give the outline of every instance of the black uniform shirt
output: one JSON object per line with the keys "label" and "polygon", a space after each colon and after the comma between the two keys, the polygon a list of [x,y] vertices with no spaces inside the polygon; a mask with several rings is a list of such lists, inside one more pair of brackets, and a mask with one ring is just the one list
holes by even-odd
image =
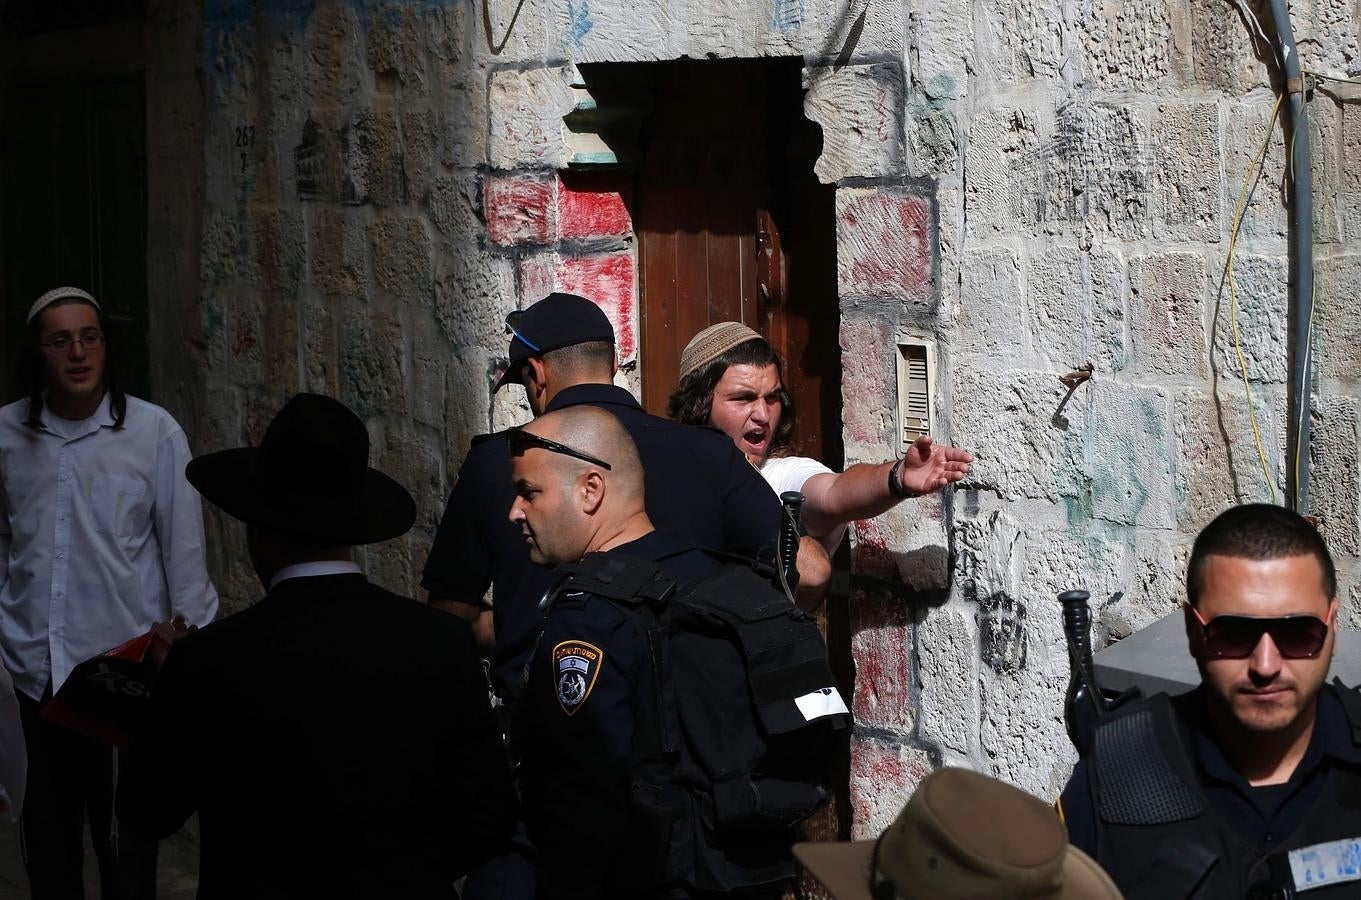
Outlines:
{"label": "black uniform shirt", "polygon": [[[648,645],[624,613],[608,600],[581,593],[560,596],[551,608],[533,660],[517,723],[524,765],[522,770],[525,812],[532,840],[538,848],[539,898],[638,897],[630,891],[656,874],[647,868],[659,847],[648,836],[629,829],[630,765],[639,706],[649,700],[650,662]],[[716,572],[720,565],[709,556],[657,531],[611,551],[655,562],[681,585]]]}
{"label": "black uniform shirt", "polygon": [[[684,425],[647,414],[628,391],[613,385],[585,384],[562,389],[548,406],[547,412],[584,403],[608,410],[620,419],[637,445],[645,473],[646,508],[656,528],[680,535],[696,546],[771,559],[781,521],[780,502],[770,487],[722,431]],[[425,568],[422,585],[433,594],[478,605],[490,584],[495,605],[496,640],[492,656],[492,684],[500,696],[513,697],[518,693],[524,668],[543,621],[538,602],[554,582],[549,569],[531,563],[521,530],[509,522],[508,513],[514,498],[509,452],[503,432],[475,440],[466,457],[446,507]]]}
{"label": "black uniform shirt", "polygon": [[[1324,787],[1334,760],[1355,764],[1361,761],[1361,751],[1352,741],[1349,722],[1333,686],[1325,685],[1318,695],[1318,713],[1310,744],[1290,780],[1282,786],[1253,787],[1230,763],[1216,741],[1205,711],[1203,687],[1172,698],[1183,743],[1188,747],[1206,797],[1219,816],[1238,830],[1263,856],[1271,853],[1300,827]],[[1060,800],[1071,843],[1095,857],[1097,822],[1086,762],[1080,760]]]}

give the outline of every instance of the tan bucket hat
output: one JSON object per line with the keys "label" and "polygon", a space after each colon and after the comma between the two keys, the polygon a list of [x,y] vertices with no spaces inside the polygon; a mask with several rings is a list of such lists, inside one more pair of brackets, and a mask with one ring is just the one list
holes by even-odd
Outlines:
{"label": "tan bucket hat", "polygon": [[1020,897],[1050,900],[1122,900],[1122,895],[1106,873],[1087,855],[1068,844],[1066,830],[1053,809],[1031,795],[995,779],[959,768],[942,768],[926,778],[892,824],[879,839],[846,843],[801,843],[794,846],[795,857],[838,900],[1015,900]]}

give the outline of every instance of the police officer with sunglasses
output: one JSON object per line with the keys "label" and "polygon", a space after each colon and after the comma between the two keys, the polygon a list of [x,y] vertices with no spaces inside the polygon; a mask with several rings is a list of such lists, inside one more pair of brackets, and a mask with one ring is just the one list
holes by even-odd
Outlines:
{"label": "police officer with sunglasses", "polygon": [[1172,698],[1162,693],[1124,706],[1101,722],[1090,755],[1079,762],[1059,802],[1072,843],[1097,859],[1130,900],[1194,898],[1361,897],[1361,694],[1337,681],[1325,684],[1334,647],[1338,605],[1335,566],[1319,532],[1298,514],[1276,506],[1252,503],[1223,512],[1197,536],[1188,565],[1185,617],[1189,648],[1202,676],[1199,688]]}

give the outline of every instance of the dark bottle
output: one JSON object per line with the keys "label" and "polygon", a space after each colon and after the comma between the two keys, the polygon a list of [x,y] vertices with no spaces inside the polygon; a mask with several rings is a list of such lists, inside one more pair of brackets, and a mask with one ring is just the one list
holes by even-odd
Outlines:
{"label": "dark bottle", "polygon": [[1070,662],[1070,678],[1065,701],[1065,720],[1069,736],[1080,757],[1085,757],[1091,748],[1097,721],[1105,710],[1105,699],[1095,681],[1090,637],[1091,617],[1088,603],[1089,593],[1081,590],[1061,592],[1057,597],[1062,605],[1064,629]]}

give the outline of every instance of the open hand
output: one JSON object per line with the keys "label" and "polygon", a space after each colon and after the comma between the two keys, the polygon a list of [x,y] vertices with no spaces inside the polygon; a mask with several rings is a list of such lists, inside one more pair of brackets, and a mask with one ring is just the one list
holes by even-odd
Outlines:
{"label": "open hand", "polygon": [[943,445],[935,445],[931,436],[922,436],[915,440],[909,448],[899,469],[899,479],[904,488],[919,494],[934,492],[948,484],[963,480],[974,457],[968,451]]}

